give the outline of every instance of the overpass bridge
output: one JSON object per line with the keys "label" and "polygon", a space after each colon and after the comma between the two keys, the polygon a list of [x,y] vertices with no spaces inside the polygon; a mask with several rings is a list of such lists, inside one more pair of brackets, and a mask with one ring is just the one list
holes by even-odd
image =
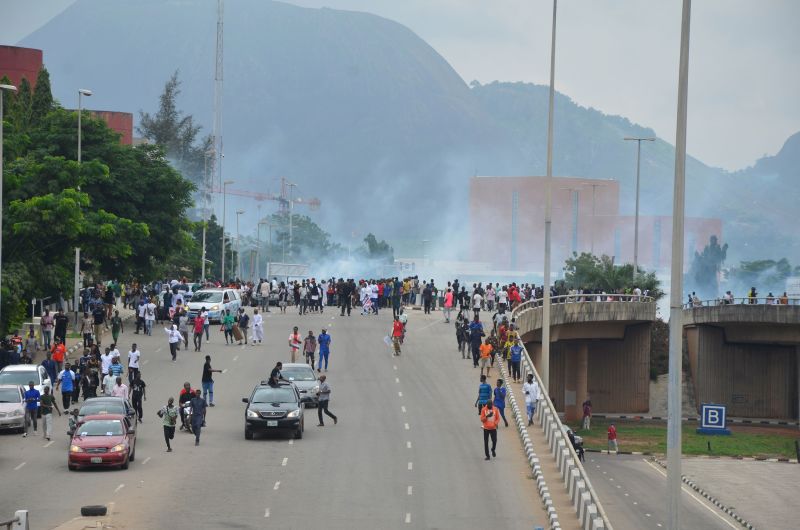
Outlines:
{"label": "overpass bridge", "polygon": [[[589,396],[596,412],[647,412],[649,408],[649,373],[652,324],[656,317],[656,304],[653,298],[633,295],[568,295],[552,297],[551,315],[550,382],[549,394],[557,410],[565,412],[567,420],[575,420],[581,417],[581,404]],[[537,298],[520,305],[512,313],[524,344],[537,368],[541,370],[542,300]]]}
{"label": "overpass bridge", "polygon": [[800,299],[790,299],[787,304],[773,304],[774,300],[745,298],[734,300],[742,303],[723,303],[718,300],[709,300],[685,307],[682,313],[686,346],[695,394],[698,403],[719,403],[727,405],[729,416],[764,418],[796,418],[800,409],[798,391],[800,376]]}

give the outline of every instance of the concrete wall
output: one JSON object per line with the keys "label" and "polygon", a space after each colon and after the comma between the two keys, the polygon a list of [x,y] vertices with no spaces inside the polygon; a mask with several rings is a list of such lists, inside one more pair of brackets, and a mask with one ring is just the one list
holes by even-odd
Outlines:
{"label": "concrete wall", "polygon": [[[576,329],[585,329],[587,334],[582,338],[592,338],[591,330],[582,325],[587,324],[604,324],[608,325],[619,324],[625,325],[637,322],[651,322],[655,320],[656,304],[652,302],[573,302],[575,303],[555,304],[551,305],[551,326],[562,326],[570,324],[582,324]],[[542,308],[533,308],[517,314],[516,321],[524,341],[540,340],[542,323]],[[618,327],[617,337],[621,339],[625,328]],[[573,333],[569,337],[577,338]]]}
{"label": "concrete wall", "polygon": [[43,65],[43,54],[42,50],[12,46],[0,46],[0,78],[7,75],[14,85],[19,86],[22,78],[26,78],[30,84],[32,91],[35,87],[37,78],[39,72]]}

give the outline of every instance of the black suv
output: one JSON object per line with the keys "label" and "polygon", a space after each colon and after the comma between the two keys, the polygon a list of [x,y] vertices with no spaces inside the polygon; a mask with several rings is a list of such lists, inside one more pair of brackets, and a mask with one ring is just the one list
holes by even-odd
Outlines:
{"label": "black suv", "polygon": [[302,439],[304,428],[304,404],[295,385],[290,382],[280,382],[276,385],[270,385],[263,381],[253,389],[250,397],[241,400],[248,405],[245,411],[245,438],[251,440],[256,432],[292,432],[297,439]]}

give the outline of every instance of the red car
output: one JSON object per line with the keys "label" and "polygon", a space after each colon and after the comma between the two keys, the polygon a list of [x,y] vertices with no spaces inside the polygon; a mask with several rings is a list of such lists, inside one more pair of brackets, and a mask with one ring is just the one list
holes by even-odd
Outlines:
{"label": "red car", "polygon": [[87,415],[73,435],[68,454],[68,469],[73,470],[83,467],[113,467],[118,466],[122,469],[127,469],[130,462],[135,460],[135,432],[126,416],[117,414]]}

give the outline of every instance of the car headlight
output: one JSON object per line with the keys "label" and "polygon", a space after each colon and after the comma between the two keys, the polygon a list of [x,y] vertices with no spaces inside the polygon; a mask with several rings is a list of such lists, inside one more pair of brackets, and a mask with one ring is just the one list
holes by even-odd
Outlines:
{"label": "car headlight", "polygon": [[249,409],[248,409],[246,414],[248,418],[257,418],[259,417],[259,413],[256,411]]}
{"label": "car headlight", "polygon": [[217,305],[215,305],[210,308],[213,311],[215,311],[219,309],[219,306]]}
{"label": "car headlight", "polygon": [[319,391],[319,387],[318,385],[314,387],[311,392],[316,395]]}
{"label": "car headlight", "polygon": [[301,410],[302,409],[296,409],[296,410],[289,412],[287,415],[288,418],[296,418],[300,416]]}
{"label": "car headlight", "polygon": [[84,452],[84,449],[76,445],[71,445],[70,448],[70,452],[73,453],[77,453]]}
{"label": "car headlight", "polygon": [[22,409],[16,409],[10,413],[10,416],[14,417],[23,416],[24,414],[24,410]]}
{"label": "car headlight", "polygon": [[125,450],[125,445],[123,444],[117,444],[110,449],[110,452],[121,452]]}

